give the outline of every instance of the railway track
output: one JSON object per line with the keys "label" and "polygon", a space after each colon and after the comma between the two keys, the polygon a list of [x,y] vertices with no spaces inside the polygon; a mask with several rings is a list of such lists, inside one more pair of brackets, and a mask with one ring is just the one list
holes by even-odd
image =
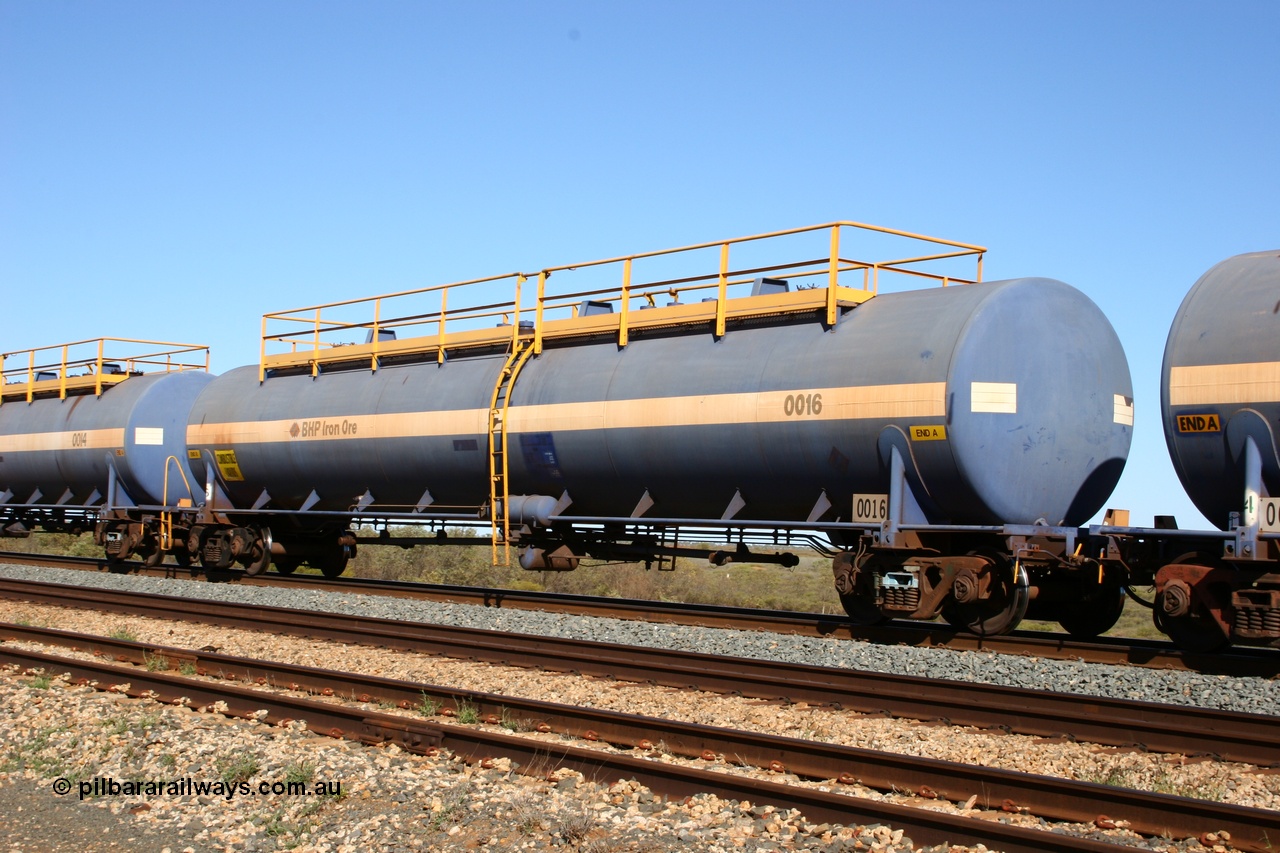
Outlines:
{"label": "railway track", "polygon": [[1280,765],[1280,730],[1273,717],[1006,687],[675,651],[318,612],[162,596],[0,578],[0,597],[180,621],[194,622],[415,651],[449,657],[755,697],[836,706],[855,711],[1083,741],[1189,755],[1207,755],[1264,766]]}
{"label": "railway track", "polygon": [[[501,755],[518,757],[523,767],[546,773],[561,763],[581,772],[631,774],[659,793],[677,797],[696,791],[802,809],[813,820],[813,807],[821,808],[816,819],[888,823],[907,830],[917,842],[967,841],[1001,845],[1001,849],[1095,849],[1096,842],[1053,834],[1049,843],[1024,836],[1027,830],[978,819],[898,806],[841,796],[839,804],[827,794],[767,780],[707,771],[700,766],[731,763],[843,786],[856,784],[884,791],[913,791],[924,801],[938,799],[976,803],[981,809],[1028,814],[1050,821],[1089,824],[1105,813],[1143,836],[1186,837],[1227,830],[1238,850],[1269,851],[1268,838],[1280,835],[1280,813],[1008,771],[625,714],[334,671],[98,637],[55,630],[5,624],[0,626],[3,638],[68,648],[135,665],[131,669],[0,647],[0,662],[95,681],[102,690],[127,681],[131,695],[152,692],[167,702],[186,697],[198,705],[226,700],[231,714],[246,716],[266,707],[272,720],[305,718],[312,730],[369,743],[392,742],[416,752],[447,748],[474,761]],[[414,719],[227,686],[227,682],[255,683],[289,691],[350,697],[358,703],[385,703],[409,710],[424,699],[470,708],[486,725],[479,730],[421,723]],[[676,766],[595,749],[538,741],[519,744],[494,728],[514,718],[543,733],[553,732],[648,755],[661,743],[665,753],[697,760],[693,765]],[[179,666],[223,680],[223,685],[148,672],[158,660],[167,668]]]}
{"label": "railway track", "polygon": [[[843,615],[820,614],[551,593],[354,578],[328,579],[317,575],[268,573],[254,577],[236,569],[213,572],[213,580],[248,586],[278,587],[390,596],[491,607],[521,609],[742,630],[818,636],[834,635],[886,645],[905,645],[1035,656],[1050,659],[1077,659],[1092,663],[1129,665],[1243,677],[1272,677],[1280,672],[1280,653],[1267,649],[1241,648],[1218,654],[1200,654],[1182,651],[1168,642],[1101,637],[1085,642],[1064,634],[1020,631],[1005,635],[983,637],[954,630],[938,623],[900,622],[873,626],[852,625]],[[163,577],[201,577],[206,570],[168,565],[147,567],[137,562],[110,564],[106,559],[0,552],[0,562],[93,571],[112,571]]]}

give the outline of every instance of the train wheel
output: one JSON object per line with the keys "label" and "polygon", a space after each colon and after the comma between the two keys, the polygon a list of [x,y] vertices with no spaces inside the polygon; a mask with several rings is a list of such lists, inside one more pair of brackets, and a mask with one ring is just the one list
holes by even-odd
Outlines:
{"label": "train wheel", "polygon": [[875,625],[887,621],[887,617],[881,612],[875,602],[854,594],[839,594],[840,601],[851,622],[856,625]]}
{"label": "train wheel", "polygon": [[153,568],[162,564],[166,553],[158,546],[152,548],[148,554],[143,555],[142,564],[148,568]]}
{"label": "train wheel", "polygon": [[874,556],[866,559],[860,570],[855,568],[856,559],[853,553],[846,551],[837,555],[833,561],[833,569],[835,580],[835,588],[844,609],[853,624],[860,625],[874,625],[887,621],[887,617],[881,612],[875,601],[875,592],[873,575],[877,567]]}
{"label": "train wheel", "polygon": [[247,561],[241,561],[247,575],[254,576],[259,575],[266,571],[272,561],[272,535],[269,528],[264,527],[257,532],[248,550]]}
{"label": "train wheel", "polygon": [[282,558],[278,558],[273,561],[276,573],[287,575],[292,574],[300,566],[300,561],[296,559]]}
{"label": "train wheel", "polygon": [[254,555],[244,567],[247,575],[254,576],[261,574],[267,570],[271,563],[271,557],[270,550],[259,540],[254,547]]}
{"label": "train wheel", "polygon": [[1211,616],[1204,612],[1200,605],[1193,603],[1189,612],[1177,612],[1186,608],[1180,605],[1179,597],[1167,588],[1158,595],[1153,613],[1153,621],[1157,629],[1168,636],[1179,649],[1194,653],[1211,653],[1221,651],[1230,645],[1230,638],[1225,636]]}
{"label": "train wheel", "polygon": [[876,582],[873,574],[882,567],[874,556],[866,557],[861,567],[855,567],[858,559],[851,550],[838,553],[830,566],[836,580],[836,593],[852,624],[859,625],[877,625],[888,619],[876,604]]}
{"label": "train wheel", "polygon": [[[1071,635],[1080,638],[1094,638],[1104,633],[1115,625],[1123,612],[1126,596],[1123,586],[1108,580],[1104,582],[1100,591],[1082,601],[1068,605],[1059,605],[1065,609],[1059,611],[1057,622]],[[1075,608],[1072,612],[1066,612],[1065,607]]]}
{"label": "train wheel", "polygon": [[341,576],[345,570],[348,561],[345,549],[341,549],[336,552],[311,560],[311,565],[319,569],[324,577],[332,579]]}
{"label": "train wheel", "polygon": [[1223,650],[1230,644],[1229,640],[1209,617],[1194,613],[1183,616],[1171,617],[1162,612],[1160,597],[1153,612],[1153,621],[1158,630],[1167,635],[1178,648],[1192,653],[1211,653]]}
{"label": "train wheel", "polygon": [[[1184,584],[1169,583],[1156,597],[1152,614],[1155,627],[1168,636],[1177,647],[1185,651],[1196,653],[1210,653],[1220,651],[1230,645],[1230,638],[1224,634],[1212,617]],[[1221,559],[1209,554],[1192,552],[1174,559],[1173,564],[1188,564],[1217,568],[1222,565]]]}
{"label": "train wheel", "polygon": [[954,628],[982,636],[1003,634],[1014,630],[1026,614],[1030,598],[1027,572],[1022,568],[1017,569],[1001,556],[987,553],[975,553],[971,556],[982,556],[992,562],[989,594],[986,598],[968,603],[951,602],[941,608],[942,617]]}

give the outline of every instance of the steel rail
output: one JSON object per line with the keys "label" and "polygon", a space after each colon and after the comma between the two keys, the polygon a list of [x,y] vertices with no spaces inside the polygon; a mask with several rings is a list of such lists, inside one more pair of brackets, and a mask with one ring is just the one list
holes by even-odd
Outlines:
{"label": "steel rail", "polygon": [[1042,853],[1065,850],[1086,853],[1114,853],[1123,846],[1084,838],[870,800],[667,763],[464,727],[435,724],[410,718],[159,673],[45,655],[0,647],[0,660],[29,669],[68,675],[102,689],[199,707],[224,702],[227,716],[257,719],[266,710],[266,723],[305,719],[311,731],[368,744],[394,743],[407,751],[426,755],[444,749],[475,763],[505,755],[527,773],[542,775],[566,767],[592,778],[632,779],[670,798],[712,793],[726,799],[770,803],[782,809],[799,809],[809,821],[848,824],[889,824],[905,830],[916,843],[937,844],[956,842],[982,843],[1008,853]]}
{"label": "steel rail", "polygon": [[[957,631],[939,623],[898,621],[874,626],[855,626],[842,614],[823,614],[658,601],[357,578],[328,579],[317,575],[283,575],[272,573],[252,577],[239,570],[212,571],[211,579],[249,586],[287,587],[388,596],[491,607],[536,610],[591,616],[823,637],[834,636],[883,644],[1022,655],[1198,672],[1208,674],[1270,678],[1280,673],[1280,654],[1270,649],[1236,649],[1224,654],[1200,654],[1182,651],[1167,642],[1102,637],[1084,641],[1061,634],[1021,631],[999,636],[979,636]],[[104,559],[0,552],[0,562],[95,571],[112,571],[163,577],[210,575],[209,570],[172,566],[147,567],[135,562],[111,564]]]}
{"label": "steel rail", "polygon": [[647,749],[660,742],[665,753],[792,773],[811,780],[833,780],[893,792],[915,792],[922,797],[963,803],[975,795],[982,808],[1027,813],[1050,820],[1087,824],[1103,813],[1146,836],[1185,837],[1227,830],[1238,849],[1263,851],[1268,837],[1280,837],[1280,813],[1039,775],[804,740],[413,682],[75,633],[61,630],[0,623],[0,637],[73,649],[136,665],[169,669],[185,663],[200,675],[338,697],[365,703],[391,703],[405,709],[416,707],[424,698],[451,700],[457,710],[468,706],[489,725],[519,724],[621,747]]}
{"label": "steel rail", "polygon": [[437,654],[451,657],[770,699],[833,705],[856,711],[916,719],[939,719],[955,724],[1191,755],[1206,755],[1263,766],[1280,765],[1280,730],[1275,717],[1062,693],[677,651],[281,608],[152,595],[0,578],[0,597],[180,621],[197,622]]}

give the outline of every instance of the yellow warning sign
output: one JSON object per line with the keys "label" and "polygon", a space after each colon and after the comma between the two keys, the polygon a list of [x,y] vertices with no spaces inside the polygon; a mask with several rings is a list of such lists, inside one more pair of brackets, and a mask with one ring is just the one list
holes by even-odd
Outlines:
{"label": "yellow warning sign", "polygon": [[928,441],[947,440],[946,429],[945,425],[930,425],[928,426],[910,426],[911,441]]}
{"label": "yellow warning sign", "polygon": [[201,455],[199,450],[189,449],[188,452],[188,458],[197,460],[200,459]]}
{"label": "yellow warning sign", "polygon": [[1209,414],[1186,414],[1177,416],[1178,431],[1182,433],[1212,433],[1222,431],[1218,414]]}
{"label": "yellow warning sign", "polygon": [[244,477],[238,466],[238,462],[234,450],[215,450],[215,458],[219,469],[224,479],[229,482],[236,482],[243,481]]}

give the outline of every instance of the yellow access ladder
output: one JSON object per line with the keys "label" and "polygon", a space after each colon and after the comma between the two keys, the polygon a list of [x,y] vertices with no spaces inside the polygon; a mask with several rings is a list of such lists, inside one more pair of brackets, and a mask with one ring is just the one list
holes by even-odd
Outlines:
{"label": "yellow access ladder", "polygon": [[174,542],[173,530],[174,526],[173,515],[168,495],[169,489],[169,474],[171,467],[176,469],[183,482],[189,497],[178,500],[178,507],[185,509],[194,505],[194,494],[182,464],[176,456],[170,455],[165,460],[163,484],[162,504],[164,508],[160,514],[159,535],[159,548],[162,553],[167,553],[173,550]]}
{"label": "yellow access ladder", "polygon": [[[535,350],[534,337],[521,337],[517,327],[507,358],[493,390],[488,419],[490,477],[490,505],[492,557],[492,565],[507,565],[510,561],[510,519],[508,473],[508,435],[505,429],[511,390],[521,369]],[[498,554],[499,544],[504,550],[501,564]]]}

